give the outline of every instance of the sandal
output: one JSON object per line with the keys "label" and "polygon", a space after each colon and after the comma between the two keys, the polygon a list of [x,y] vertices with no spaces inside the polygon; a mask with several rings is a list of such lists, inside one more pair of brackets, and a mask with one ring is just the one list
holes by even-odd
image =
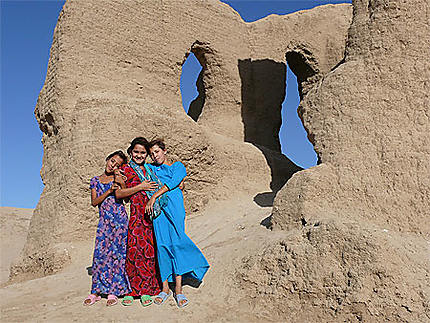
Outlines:
{"label": "sandal", "polygon": [[[177,294],[176,296],[175,294],[175,299],[178,307],[181,308],[182,308],[188,305],[189,301],[184,294]],[[184,303],[180,304],[181,301],[185,301]]]}
{"label": "sandal", "polygon": [[[154,296],[154,303],[158,305],[162,305],[167,299],[171,294],[170,291],[168,294],[164,292],[160,292],[158,295]],[[161,298],[161,302],[156,302],[155,299],[157,298]]]}
{"label": "sandal", "polygon": [[146,295],[142,295],[140,299],[141,305],[145,307],[150,305],[154,302],[153,301],[151,297],[152,296]]}
{"label": "sandal", "polygon": [[[102,300],[101,299],[101,296],[93,294],[91,294],[84,300],[83,304],[84,306],[88,306],[92,305],[98,301]],[[89,302],[86,301],[89,300]]]}
{"label": "sandal", "polygon": [[127,306],[133,305],[132,304],[134,300],[134,297],[132,296],[124,296],[122,300],[122,305]]}
{"label": "sandal", "polygon": [[[118,299],[117,296],[110,294],[109,294],[107,298],[107,301],[106,306],[113,306],[117,304],[118,303]],[[112,300],[114,301],[109,303],[109,301],[112,301]]]}

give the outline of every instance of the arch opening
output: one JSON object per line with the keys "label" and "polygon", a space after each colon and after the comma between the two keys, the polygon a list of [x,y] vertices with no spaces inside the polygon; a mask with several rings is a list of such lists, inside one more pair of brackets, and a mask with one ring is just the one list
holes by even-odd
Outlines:
{"label": "arch opening", "polygon": [[247,59],[238,61],[238,65],[241,82],[242,106],[241,110],[244,127],[244,141],[251,143],[261,150],[264,155],[271,170],[272,179],[270,187],[272,191],[258,194],[254,197],[254,201],[261,206],[271,206],[276,193],[282,188],[295,172],[317,165],[317,159],[313,145],[309,142],[307,133],[297,112],[303,90],[301,84],[308,85],[309,78],[315,76],[305,62],[300,67],[294,66],[295,70],[304,71],[297,77],[293,68],[290,69],[286,62],[278,62],[268,59],[256,60]]}
{"label": "arch opening", "polygon": [[271,192],[258,193],[254,198],[254,201],[261,206],[269,206],[273,205],[273,201],[276,194],[294,173],[302,169],[281,153],[281,147],[279,135],[281,124],[281,113],[282,103],[285,98],[286,64],[269,59],[256,60],[248,59],[238,61],[239,74],[241,79],[241,111],[244,128],[244,140],[256,146],[263,154],[271,171],[271,181],[270,186]]}
{"label": "arch opening", "polygon": [[182,66],[182,71],[180,79],[180,88],[182,100],[182,104],[185,111],[194,121],[197,121],[202,112],[206,97],[203,79],[204,72],[204,68],[192,50],[187,56]]}
{"label": "arch opening", "polygon": [[[287,61],[286,76],[286,94],[282,106],[281,114],[282,122],[279,133],[279,139],[282,153],[297,165],[305,169],[315,166],[318,162],[318,158],[313,146],[308,138],[308,134],[298,113],[298,108],[303,95],[301,83],[296,75],[290,67],[290,64],[301,61],[291,60],[289,65]],[[302,62],[294,67],[296,71],[303,71],[298,75],[313,75],[310,68]]]}

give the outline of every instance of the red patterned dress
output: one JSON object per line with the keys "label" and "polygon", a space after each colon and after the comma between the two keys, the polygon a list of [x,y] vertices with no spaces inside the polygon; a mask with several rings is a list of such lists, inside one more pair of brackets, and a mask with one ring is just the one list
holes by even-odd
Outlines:
{"label": "red patterned dress", "polygon": [[[144,192],[140,191],[130,197],[130,216],[128,230],[128,235],[126,261],[126,270],[129,280],[132,292],[126,295],[132,296],[151,295],[157,295],[160,291],[159,273],[157,272],[153,225],[149,217],[145,212],[145,208],[148,198]],[[128,165],[123,166],[124,174],[127,176],[126,187],[130,188],[142,183],[135,171]]]}

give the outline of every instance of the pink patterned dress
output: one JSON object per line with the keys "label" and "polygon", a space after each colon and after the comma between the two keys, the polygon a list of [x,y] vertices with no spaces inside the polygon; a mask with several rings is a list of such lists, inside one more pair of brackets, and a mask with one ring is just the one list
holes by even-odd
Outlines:
{"label": "pink patterned dress", "polygon": [[[99,223],[97,229],[92,269],[92,283],[91,294],[112,294],[118,296],[127,294],[131,291],[127,275],[125,270],[127,239],[128,217],[124,206],[121,200],[117,200],[112,193],[99,206]],[[111,187],[112,182],[104,184],[100,180],[98,175],[90,180],[90,189],[96,189],[97,196],[101,195]]]}

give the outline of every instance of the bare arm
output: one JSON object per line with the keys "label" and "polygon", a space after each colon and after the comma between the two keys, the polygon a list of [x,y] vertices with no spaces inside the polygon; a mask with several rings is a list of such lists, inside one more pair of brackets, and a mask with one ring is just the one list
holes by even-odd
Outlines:
{"label": "bare arm", "polygon": [[124,182],[128,179],[127,178],[124,174],[122,170],[118,169],[117,168],[114,172],[114,181],[119,184],[120,188],[126,188],[126,183]]}
{"label": "bare arm", "polygon": [[153,210],[153,206],[155,202],[156,198],[169,191],[169,189],[166,185],[162,185],[164,186],[152,195],[152,196],[147,203],[146,207],[145,208],[146,213],[151,214],[152,214]]}
{"label": "bare arm", "polygon": [[99,196],[97,196],[96,190],[95,188],[91,189],[91,205],[95,207],[96,206],[100,205],[110,194],[119,188],[118,184],[117,183],[113,183],[111,187],[101,195]]}
{"label": "bare arm", "polygon": [[136,193],[143,190],[141,186],[143,183],[140,184],[133,187],[127,188],[121,188],[115,192],[115,196],[118,198],[125,198],[135,194]]}
{"label": "bare arm", "polygon": [[130,196],[140,191],[147,190],[149,191],[157,188],[157,183],[148,181],[144,181],[139,184],[133,187],[127,188],[125,188],[125,184],[123,189],[121,186],[121,188],[115,191],[115,196],[118,198],[125,198]]}
{"label": "bare arm", "polygon": [[156,192],[154,194],[147,203],[145,210],[147,213],[152,214],[153,210],[153,206],[155,202],[156,198],[160,197],[163,194],[167,192],[171,189],[176,189],[174,188],[179,187],[181,190],[184,186],[184,180],[187,174],[186,175],[186,170],[183,164],[179,162],[173,163],[174,167],[174,171],[173,175],[170,179],[166,181],[162,188],[160,189]]}
{"label": "bare arm", "polygon": [[151,198],[155,200],[155,199],[159,197],[163,194],[169,191],[169,188],[165,185],[163,185],[163,187],[159,189],[159,190],[155,192]]}
{"label": "bare arm", "polygon": [[185,180],[185,177],[181,182],[178,187],[183,191],[185,188],[185,182],[184,184]]}

